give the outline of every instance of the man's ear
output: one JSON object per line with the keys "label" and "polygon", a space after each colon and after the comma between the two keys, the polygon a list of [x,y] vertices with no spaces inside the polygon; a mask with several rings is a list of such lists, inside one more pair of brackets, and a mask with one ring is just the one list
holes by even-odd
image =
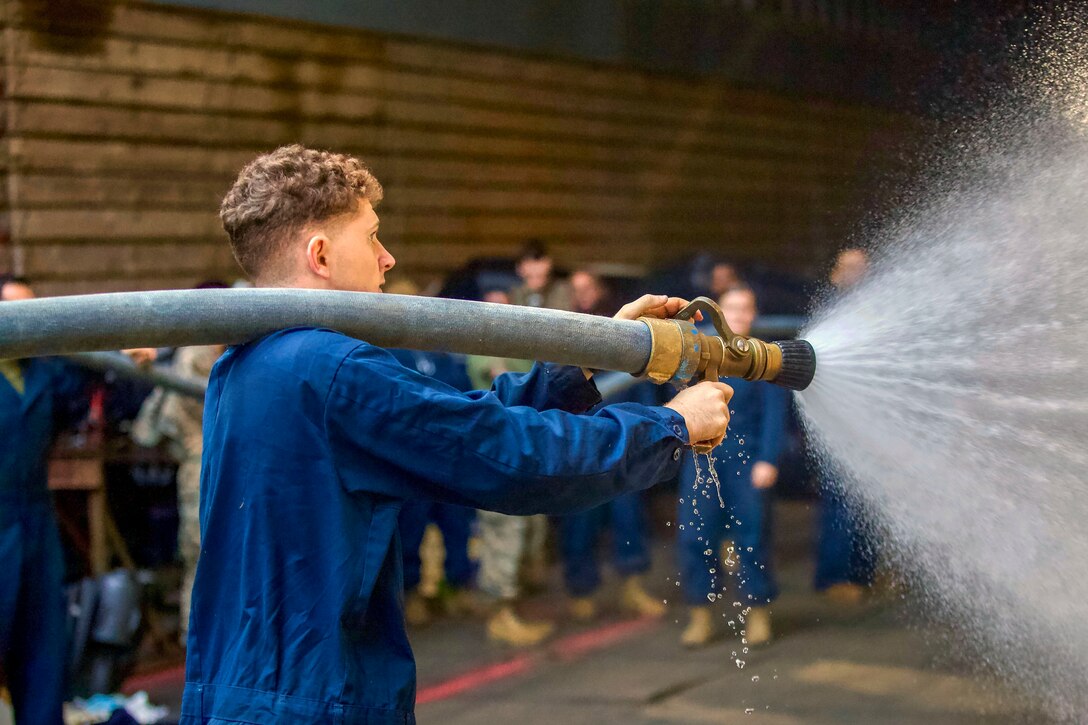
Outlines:
{"label": "man's ear", "polygon": [[311,273],[323,279],[329,279],[331,275],[327,259],[329,252],[330,240],[323,234],[319,233],[312,236],[309,240],[306,249],[306,259],[308,267]]}

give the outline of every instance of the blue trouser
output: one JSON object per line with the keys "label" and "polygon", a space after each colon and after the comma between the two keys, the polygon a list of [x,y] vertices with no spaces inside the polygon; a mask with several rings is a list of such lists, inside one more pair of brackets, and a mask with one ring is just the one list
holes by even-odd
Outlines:
{"label": "blue trouser", "polygon": [[731,540],[739,553],[739,566],[736,573],[739,592],[743,600],[755,606],[762,606],[774,600],[779,594],[772,567],[771,506],[771,489],[758,490],[751,485],[749,465],[738,470],[731,470],[720,461],[718,468],[725,507],[720,505],[712,484],[706,484],[710,489],[696,492],[682,485],[678,519],[678,537],[681,589],[688,605],[706,605],[711,595],[718,595],[725,587],[725,574],[719,554],[722,541]]}
{"label": "blue trouser", "polygon": [[646,539],[646,528],[640,492],[624,495],[594,509],[565,516],[560,520],[560,534],[566,587],[571,595],[577,597],[589,596],[600,584],[601,580],[596,551],[598,533],[610,518],[612,527],[613,561],[616,572],[623,576],[629,576],[647,571],[650,567],[650,557]]}
{"label": "blue trouser", "polygon": [[0,664],[5,671],[17,724],[61,725],[65,687],[67,643],[66,620],[63,588],[64,566],[62,550],[50,500],[44,495],[38,501],[13,503],[0,498],[0,589]]}
{"label": "blue trouser", "polygon": [[822,491],[820,530],[814,585],[817,590],[822,590],[835,584],[848,583],[867,585],[872,583],[875,566],[873,543],[843,494],[834,484],[825,484]]}
{"label": "blue trouser", "polygon": [[421,562],[419,551],[427,524],[434,522],[442,533],[446,555],[444,564],[446,580],[451,586],[460,587],[469,585],[473,576],[473,565],[468,556],[468,543],[475,513],[473,509],[451,504],[415,500],[404,503],[399,515],[398,524],[402,541],[404,564],[404,585],[406,592],[419,586]]}

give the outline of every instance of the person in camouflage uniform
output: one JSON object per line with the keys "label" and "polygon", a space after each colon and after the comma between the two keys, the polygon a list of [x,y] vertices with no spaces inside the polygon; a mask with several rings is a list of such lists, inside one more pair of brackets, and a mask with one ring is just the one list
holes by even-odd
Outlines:
{"label": "person in camouflage uniform", "polygon": [[[133,438],[142,445],[154,445],[164,438],[168,441],[170,453],[178,461],[177,482],[179,519],[178,550],[183,568],[179,602],[179,624],[181,643],[185,642],[188,629],[190,603],[201,540],[199,516],[200,472],[203,443],[202,434],[203,400],[157,388],[145,403],[133,428]],[[223,346],[180,347],[174,355],[173,370],[178,375],[196,380],[208,381],[212,366],[225,350]]]}
{"label": "person in camouflage uniform", "polygon": [[[553,632],[553,625],[547,622],[535,622],[527,621],[518,616],[514,604],[519,594],[524,565],[534,545],[542,547],[541,539],[546,535],[547,518],[543,516],[515,516],[480,510],[477,515],[477,533],[479,545],[479,566],[477,582],[479,590],[492,601],[493,607],[487,623],[488,635],[491,639],[519,646],[533,645],[548,637]],[[494,379],[505,372],[529,372],[533,363],[529,361],[470,355],[466,362],[469,379],[474,389],[490,389]],[[484,301],[499,303],[510,303],[509,295],[503,290],[490,290],[484,296]]]}

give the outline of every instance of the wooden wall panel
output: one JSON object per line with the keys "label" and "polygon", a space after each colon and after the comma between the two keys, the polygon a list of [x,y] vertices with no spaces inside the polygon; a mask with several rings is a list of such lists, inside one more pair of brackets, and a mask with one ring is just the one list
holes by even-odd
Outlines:
{"label": "wooden wall panel", "polygon": [[891,152],[916,121],[873,109],[731,88],[712,78],[680,78],[596,64],[268,19],[171,8],[128,0],[113,3],[108,24],[52,23],[25,10],[43,5],[0,0],[3,7],[4,133],[2,144],[3,220],[13,242],[15,266],[48,293],[183,286],[209,276],[234,277],[236,273],[216,216],[219,201],[241,165],[263,150],[294,141],[356,153],[369,162],[384,185],[383,236],[405,272],[422,279],[448,271],[475,256],[512,253],[527,236],[545,237],[563,264],[608,260],[649,267],[689,251],[707,249],[742,258],[758,258],[800,271],[811,270],[851,227],[870,196],[867,184],[895,158]]}

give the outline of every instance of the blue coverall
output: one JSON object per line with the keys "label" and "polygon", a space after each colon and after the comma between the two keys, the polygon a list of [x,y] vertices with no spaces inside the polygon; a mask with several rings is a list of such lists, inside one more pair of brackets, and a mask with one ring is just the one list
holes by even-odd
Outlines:
{"label": "blue coverall", "polygon": [[814,588],[821,591],[833,585],[846,583],[867,586],[872,584],[875,571],[875,560],[874,543],[856,509],[851,508],[839,483],[825,479],[821,484],[820,528],[814,582]]}
{"label": "blue coverall", "polygon": [[707,605],[709,595],[721,592],[725,584],[725,577],[719,555],[722,540],[732,540],[739,551],[738,587],[742,598],[751,605],[762,606],[774,600],[779,593],[772,569],[770,499],[772,489],[756,490],[751,481],[752,466],[759,461],[777,465],[784,445],[789,397],[786,390],[770,383],[728,379],[735,392],[730,403],[731,417],[727,438],[714,452],[724,507],[719,502],[717,491],[707,475],[708,465],[704,456],[701,461],[705,482],[695,490],[696,472],[690,456],[686,461],[681,474],[678,537],[681,588],[686,602],[691,605]]}
{"label": "blue coverall", "polygon": [[[560,547],[563,561],[565,586],[572,597],[587,597],[599,587],[601,580],[597,551],[597,540],[601,530],[610,524],[613,566],[618,574],[625,577],[644,573],[650,569],[651,562],[641,490],[620,496],[603,505],[588,511],[573,513],[561,518],[559,528]],[[658,405],[663,403],[660,386],[644,380],[608,399],[605,403],[633,402],[645,405]]]}
{"label": "blue coverall", "polygon": [[675,474],[687,442],[683,418],[671,410],[624,403],[589,416],[575,415],[600,401],[595,387],[576,369],[537,365],[528,375],[501,375],[490,392],[463,393],[402,366],[384,350],[327,330],[296,327],[229,350],[213,368],[206,400],[201,501],[202,551],[195,582],[182,713],[183,723],[414,723],[415,667],[403,620],[401,553],[396,520],[404,499],[427,498],[513,514],[563,513],[586,508]]}
{"label": "blue coverall", "polygon": [[[471,584],[474,572],[473,564],[468,555],[468,546],[475,514],[473,509],[458,505],[421,499],[404,502],[399,518],[399,528],[404,558],[404,587],[407,592],[415,589],[421,581],[421,566],[420,549],[428,523],[435,523],[441,530],[445,552],[444,569],[447,583],[454,587],[465,587]],[[463,358],[446,353],[395,349],[389,351],[401,364],[422,374],[440,381],[460,391],[472,390]]]}
{"label": "blue coverall", "polygon": [[69,403],[80,394],[86,378],[54,359],[29,359],[21,362],[25,389],[21,396],[5,377],[0,376],[0,500],[0,570],[5,578],[0,588],[0,661],[6,674],[17,724],[60,725],[66,684],[67,640],[63,586],[64,560],[48,487],[48,457],[58,426],[74,408]]}

